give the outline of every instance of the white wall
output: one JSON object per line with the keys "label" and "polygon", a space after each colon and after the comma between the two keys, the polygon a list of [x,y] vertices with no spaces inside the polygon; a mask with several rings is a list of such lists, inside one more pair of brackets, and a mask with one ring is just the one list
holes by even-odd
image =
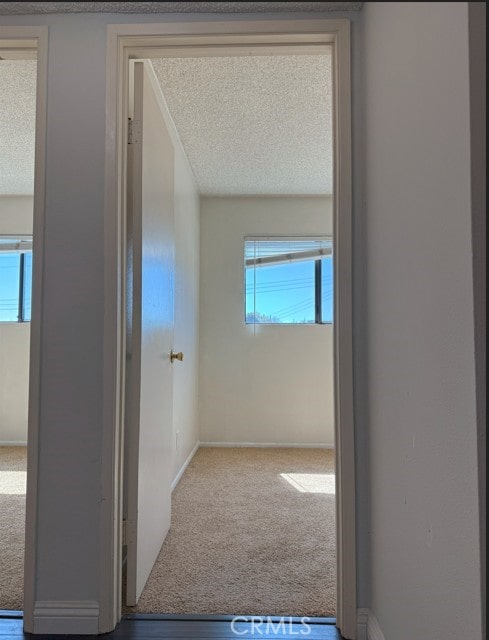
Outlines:
{"label": "white wall", "polygon": [[471,189],[467,3],[365,3],[365,175],[367,250],[371,536],[371,607],[387,640],[482,638],[479,561],[472,268],[471,257]]}
{"label": "white wall", "polygon": [[201,442],[334,444],[332,325],[245,325],[244,320],[244,253],[243,242],[246,235],[316,235],[332,233],[332,203],[330,197],[203,197],[201,201],[201,287],[200,308],[201,328],[199,412]]}
{"label": "white wall", "polygon": [[175,317],[174,350],[184,352],[184,362],[175,361],[174,372],[174,392],[173,415],[175,453],[174,457],[173,478],[177,475],[183,464],[199,440],[198,414],[199,306],[199,248],[200,226],[199,213],[200,209],[199,198],[193,176],[179,140],[174,138],[175,156]]}
{"label": "white wall", "polygon": [[482,2],[469,3],[469,57],[471,104],[470,108],[471,130],[472,242],[474,281],[474,346],[475,356],[478,435],[479,508],[481,555],[481,575],[483,614],[483,638],[486,633],[486,473],[486,330],[487,323],[486,308],[486,114],[486,4]]}
{"label": "white wall", "polygon": [[[115,234],[114,221],[104,219],[106,129],[106,48],[108,24],[183,20],[180,14],[141,15],[89,14],[55,15],[2,16],[2,26],[47,25],[49,29],[45,215],[42,306],[39,431],[37,493],[37,536],[34,542],[36,557],[33,599],[41,603],[73,603],[87,606],[89,628],[107,630],[107,616],[98,620],[97,605],[106,598],[109,582],[104,570],[107,566],[108,549],[102,535],[102,523],[108,506],[108,494],[103,492],[108,473],[101,460],[102,443],[107,436],[103,403],[104,339],[114,339],[104,333],[104,313],[113,300],[114,291],[105,296],[104,285],[105,235]],[[250,20],[250,15],[185,15],[189,21],[208,20]],[[292,14],[280,13],[255,18],[270,20],[289,18]],[[334,13],[322,14],[315,12],[314,17],[346,17]],[[78,626],[68,620],[64,628],[73,631]],[[28,609],[26,616],[28,626],[33,612]]]}
{"label": "white wall", "polygon": [[32,234],[33,224],[33,196],[4,196],[0,195],[0,235],[4,235],[19,234],[28,235]]}
{"label": "white wall", "polygon": [[[0,323],[0,444],[25,444],[27,440],[28,394],[30,331],[30,323]],[[7,234],[32,234],[33,196],[0,196],[0,235]]]}
{"label": "white wall", "polygon": [[[471,556],[466,564],[467,549],[475,549],[476,522],[471,521],[478,488],[474,479],[476,460],[467,450],[472,441],[468,420],[466,379],[470,381],[466,333],[471,329],[463,305],[454,311],[456,319],[463,315],[461,344],[457,332],[444,353],[434,354],[430,343],[412,355],[422,366],[414,368],[406,341],[420,325],[394,313],[401,300],[402,286],[382,288],[397,264],[394,248],[406,259],[399,235],[411,239],[415,232],[407,228],[412,215],[418,233],[411,254],[424,268],[414,274],[422,287],[427,279],[441,278],[439,261],[427,262],[425,218],[436,213],[433,225],[465,279],[459,288],[470,296],[470,246],[452,234],[454,224],[467,225],[465,196],[457,191],[469,164],[458,154],[461,136],[465,139],[465,107],[455,119],[453,112],[463,100],[467,67],[463,64],[465,27],[457,16],[465,4],[439,3],[432,26],[433,42],[420,22],[427,12],[435,12],[432,4],[367,3],[362,13],[353,14],[354,212],[354,310],[355,418],[357,497],[357,542],[359,605],[370,605],[370,582],[374,591],[372,601],[383,627],[393,630],[389,638],[402,638],[389,613],[391,607],[410,637],[454,637],[463,623],[466,637],[480,637],[464,624],[479,600],[472,583],[479,570]],[[38,494],[38,535],[36,541],[35,600],[45,602],[99,603],[107,583],[101,575],[107,553],[101,542],[101,514],[108,497],[102,491],[104,472],[101,457],[104,421],[102,403],[104,312],[105,304],[103,285],[104,233],[113,227],[104,227],[105,164],[106,24],[181,20],[181,15],[74,15],[1,16],[2,26],[49,25],[48,129],[44,255]],[[383,415],[393,404],[385,389],[390,371],[378,373],[390,361],[397,381],[405,365],[404,392],[421,411],[431,395],[440,395],[438,379],[462,379],[429,424],[430,448],[417,447],[417,457],[430,456],[407,473],[403,455],[388,456],[398,445],[399,431],[393,435],[389,425],[401,423],[403,430],[421,422],[401,405],[399,418]],[[425,495],[437,513],[445,502],[448,534],[436,527],[434,541],[438,548],[439,534],[451,538],[436,562],[402,532],[385,525],[398,517],[383,492],[394,493],[400,483],[413,482],[413,495]],[[446,286],[422,299],[423,331],[449,338],[445,313],[439,323],[441,306],[450,304]],[[419,220],[418,202],[401,216],[414,194],[412,175],[419,181],[423,172],[430,178],[429,199],[422,201],[424,218]],[[368,132],[369,208],[364,217],[361,166],[364,129]],[[365,45],[367,81],[363,90],[358,62],[363,57],[361,24],[365,16],[368,22]],[[440,159],[453,163],[447,180],[432,178]],[[433,376],[426,379],[425,360],[438,362]],[[455,89],[447,101],[435,96],[452,83]],[[394,174],[401,198],[385,189]],[[392,546],[400,551],[404,563],[386,563],[393,558]],[[367,534],[371,518],[375,543],[369,550]],[[372,458],[368,454],[368,426],[372,418]],[[453,426],[461,412],[462,437],[458,438]],[[413,528],[403,515],[397,526],[412,532]],[[375,376],[369,399],[365,384],[372,372]],[[398,608],[405,601],[411,606],[409,619]],[[423,624],[422,633],[408,633],[419,619]],[[368,112],[362,125],[364,90],[368,99]],[[442,217],[435,189],[449,212]],[[402,283],[412,299],[414,283],[410,280]],[[369,467],[372,471],[371,504],[367,488]],[[446,469],[457,463],[445,489]],[[469,516],[463,533],[457,515]],[[383,91],[391,91],[399,100],[384,100]],[[458,214],[453,211],[461,196],[465,201]],[[416,572],[425,558],[417,580],[412,578],[410,567]],[[452,575],[459,572],[461,578],[456,591]],[[396,364],[400,340],[403,344],[402,359]],[[412,146],[422,150],[414,164]],[[448,594],[449,612],[439,603]],[[290,16],[280,14],[260,18],[275,20]],[[441,442],[433,465],[434,441]],[[425,386],[413,395],[420,376]],[[367,317],[368,286],[373,291]],[[447,421],[447,431],[432,426]],[[448,79],[445,72],[454,64],[454,73]],[[315,12],[314,17],[342,17]],[[440,623],[442,629],[437,636],[432,626]],[[202,15],[186,17],[190,20],[208,19]],[[402,98],[414,109],[406,112]],[[447,114],[456,121],[447,126]],[[219,20],[236,18],[217,14]],[[418,504],[414,520],[420,521]],[[460,407],[453,401],[463,396]],[[461,494],[469,497],[462,506]],[[453,538],[461,533],[459,545]]]}

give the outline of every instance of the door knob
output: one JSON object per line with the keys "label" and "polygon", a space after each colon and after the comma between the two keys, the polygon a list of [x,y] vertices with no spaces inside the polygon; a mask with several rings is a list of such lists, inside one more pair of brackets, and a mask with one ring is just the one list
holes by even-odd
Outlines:
{"label": "door knob", "polygon": [[183,352],[179,352],[175,353],[172,349],[171,351],[170,354],[170,360],[173,364],[174,360],[184,361],[183,360],[184,356]]}

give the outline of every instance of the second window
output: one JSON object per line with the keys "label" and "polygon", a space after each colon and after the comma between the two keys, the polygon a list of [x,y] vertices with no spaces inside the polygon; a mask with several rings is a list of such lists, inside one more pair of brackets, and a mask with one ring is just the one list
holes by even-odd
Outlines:
{"label": "second window", "polygon": [[245,238],[245,320],[247,324],[324,324],[333,322],[333,250],[331,237],[324,236],[312,238],[283,238],[277,237]]}

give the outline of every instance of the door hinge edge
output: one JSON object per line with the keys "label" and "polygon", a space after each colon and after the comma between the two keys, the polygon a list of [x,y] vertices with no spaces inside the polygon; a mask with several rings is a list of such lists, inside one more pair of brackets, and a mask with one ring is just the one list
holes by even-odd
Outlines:
{"label": "door hinge edge", "polygon": [[128,118],[128,145],[139,144],[141,141],[141,121]]}

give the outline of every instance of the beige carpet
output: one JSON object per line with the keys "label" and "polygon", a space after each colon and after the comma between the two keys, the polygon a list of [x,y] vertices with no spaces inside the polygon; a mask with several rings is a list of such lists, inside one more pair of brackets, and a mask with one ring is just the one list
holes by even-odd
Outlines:
{"label": "beige carpet", "polygon": [[23,580],[25,513],[26,458],[26,447],[0,447],[0,609],[21,610],[23,606]]}
{"label": "beige carpet", "polygon": [[[172,526],[138,605],[126,612],[231,614],[335,616],[335,531],[334,456],[332,451],[312,449],[205,449],[198,451],[173,494]],[[0,447],[0,609],[23,609],[23,577],[26,449],[22,447]]]}
{"label": "beige carpet", "polygon": [[335,524],[334,455],[332,450],[306,449],[202,448],[196,454],[173,494],[172,525],[137,607],[127,608],[125,612],[331,616],[335,616]]}

